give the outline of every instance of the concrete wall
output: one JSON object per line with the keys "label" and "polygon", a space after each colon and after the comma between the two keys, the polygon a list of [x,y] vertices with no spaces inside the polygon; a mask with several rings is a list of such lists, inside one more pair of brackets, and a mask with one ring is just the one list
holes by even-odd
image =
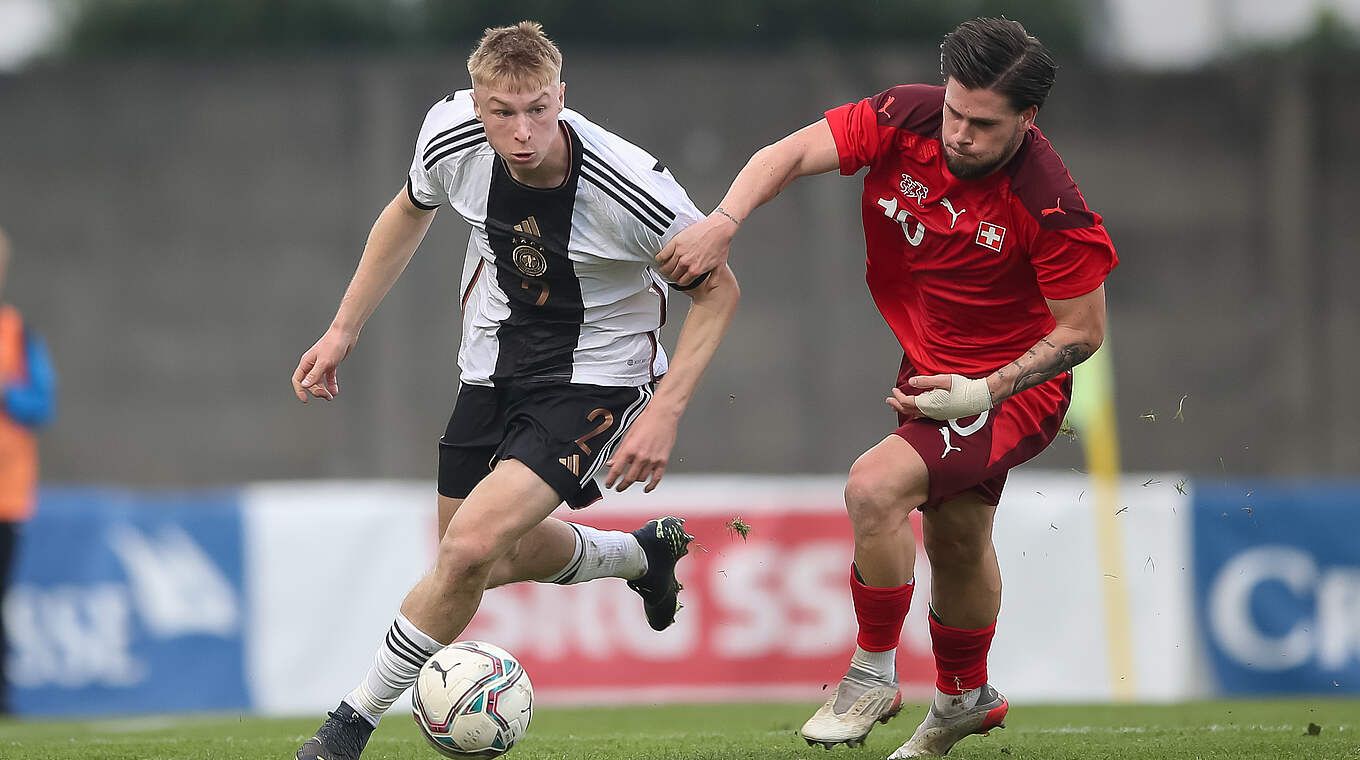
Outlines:
{"label": "concrete wall", "polygon": [[[432,477],[435,447],[455,395],[459,267],[468,228],[446,212],[341,369],[338,403],[299,405],[287,380],[299,356],[326,328],[379,208],[401,188],[417,129],[429,104],[466,82],[461,60],[450,58],[83,64],[0,78],[0,220],[15,241],[16,257],[3,295],[49,337],[62,378],[62,417],[43,439],[48,480],[196,484],[275,478]],[[1118,75],[1071,63],[1039,120],[1115,239],[1123,262],[1107,283],[1124,458],[1131,469],[1306,474],[1355,472],[1360,459],[1360,412],[1349,400],[1360,314],[1349,292],[1360,280],[1360,263],[1348,222],[1359,202],[1360,147],[1346,127],[1360,120],[1360,76],[1266,66],[1188,75]],[[857,211],[859,180],[830,176],[801,181],[745,225],[732,255],[744,292],[743,308],[682,427],[674,472],[840,472],[894,426],[883,401],[901,355],[863,285],[863,241]],[[702,208],[712,207],[751,151],[820,116],[822,110],[904,81],[932,80],[932,56],[808,53],[790,57],[569,57],[568,104],[649,149],[670,166]],[[1080,447],[1062,438],[1040,461],[1050,469],[1080,465]],[[1184,395],[1184,422],[1170,420]]]}

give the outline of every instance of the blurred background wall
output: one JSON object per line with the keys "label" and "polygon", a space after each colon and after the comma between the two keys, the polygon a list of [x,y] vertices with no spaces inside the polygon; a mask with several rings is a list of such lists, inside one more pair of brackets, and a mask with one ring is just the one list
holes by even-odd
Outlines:
{"label": "blurred background wall", "polygon": [[[483,4],[423,3],[425,32],[413,35],[398,11],[421,3],[328,4],[342,9],[320,33],[302,11],[327,8],[323,0],[290,0],[254,38],[227,22],[259,3],[208,3],[170,32],[136,24],[136,11],[169,25],[176,3],[62,3],[65,42],[0,79],[0,218],[18,254],[5,293],[49,339],[63,382],[62,417],[42,440],[47,481],[194,485],[277,478],[432,476],[435,447],[457,390],[458,276],[468,228],[446,211],[342,368],[339,401],[301,406],[287,383],[298,357],[327,326],[378,211],[402,186],[416,132],[430,103],[467,84],[463,58],[481,24],[513,20]],[[1352,126],[1360,117],[1360,84],[1347,3],[1304,3],[1303,40],[1259,50],[1248,3],[1186,3],[1175,32],[1147,35],[1148,4],[994,3],[925,12],[929,4],[866,4],[908,29],[913,13],[929,22],[901,46],[860,27],[812,29],[779,3],[753,3],[708,25],[653,19],[663,38],[621,5],[597,2],[588,7],[619,24],[592,31],[548,4],[518,14],[559,21],[569,105],[649,150],[670,166],[701,208],[710,209],[753,150],[819,117],[823,110],[902,82],[936,80],[938,35],[972,12],[1009,12],[1052,41],[1063,69],[1039,121],[1116,241],[1122,263],[1108,281],[1111,347],[1125,464],[1132,469],[1286,475],[1353,474],[1360,459],[1360,409],[1343,401],[1359,368],[1360,311],[1350,293],[1360,277],[1352,228],[1360,154]],[[867,297],[856,179],[832,176],[801,181],[745,224],[732,253],[745,297],[737,320],[682,426],[675,471],[771,473],[838,472],[895,425],[883,401],[901,353]],[[1058,469],[1080,465],[1079,446],[1061,438],[1037,464]],[[0,18],[16,19],[34,3],[6,0]]]}

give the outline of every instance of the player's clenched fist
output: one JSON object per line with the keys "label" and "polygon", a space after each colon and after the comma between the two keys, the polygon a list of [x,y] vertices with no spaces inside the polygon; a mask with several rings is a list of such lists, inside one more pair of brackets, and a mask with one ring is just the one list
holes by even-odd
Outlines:
{"label": "player's clenched fist", "polygon": [[303,354],[292,378],[294,392],[300,401],[307,403],[309,395],[332,401],[339,392],[336,369],[353,347],[358,337],[333,329],[329,331]]}

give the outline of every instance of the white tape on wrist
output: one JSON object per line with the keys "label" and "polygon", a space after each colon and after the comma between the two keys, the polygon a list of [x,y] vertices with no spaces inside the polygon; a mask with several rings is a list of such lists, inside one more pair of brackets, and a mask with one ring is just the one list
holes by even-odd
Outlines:
{"label": "white tape on wrist", "polygon": [[950,420],[979,414],[991,408],[993,404],[986,379],[973,379],[953,374],[950,390],[939,389],[931,390],[915,396],[916,407],[927,417],[938,420]]}

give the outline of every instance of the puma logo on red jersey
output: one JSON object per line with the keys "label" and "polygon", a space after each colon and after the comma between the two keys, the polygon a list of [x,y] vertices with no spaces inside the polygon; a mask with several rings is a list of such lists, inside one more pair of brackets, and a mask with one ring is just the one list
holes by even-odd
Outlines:
{"label": "puma logo on red jersey", "polygon": [[1049,208],[1041,209],[1041,215],[1044,217],[1054,214],[1066,214],[1067,212],[1061,208],[1061,197],[1059,196],[1053,208]]}
{"label": "puma logo on red jersey", "polygon": [[943,459],[952,451],[964,451],[959,447],[953,446],[951,440],[950,427],[947,423],[939,429],[943,438],[944,450],[940,458]]}
{"label": "puma logo on red jersey", "polygon": [[959,216],[967,212],[967,209],[961,209],[956,212],[951,202],[947,197],[943,197],[940,202],[951,215],[951,229],[953,229]]}
{"label": "puma logo on red jersey", "polygon": [[895,99],[893,95],[888,95],[883,104],[878,110],[877,112],[882,114],[889,119],[893,118],[887,109],[893,103]]}

